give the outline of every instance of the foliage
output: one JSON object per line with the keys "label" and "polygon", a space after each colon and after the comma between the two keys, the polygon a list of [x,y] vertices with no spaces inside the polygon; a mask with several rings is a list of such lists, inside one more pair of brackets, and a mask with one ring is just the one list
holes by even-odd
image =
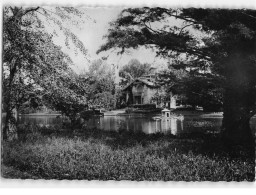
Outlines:
{"label": "foliage", "polygon": [[[159,56],[170,58],[174,68],[180,68],[189,72],[196,72],[201,77],[193,77],[196,79],[195,83],[202,79],[207,83],[209,79],[218,83],[213,83],[216,87],[207,91],[205,95],[208,100],[219,98],[213,105],[220,100],[223,94],[223,108],[224,112],[223,127],[223,136],[236,142],[240,142],[246,140],[252,140],[252,136],[250,132],[249,121],[252,116],[256,113],[256,79],[255,75],[256,71],[255,61],[256,46],[255,48],[256,36],[256,14],[255,10],[247,10],[243,9],[239,10],[190,8],[182,9],[170,9],[157,7],[153,8],[144,7],[142,8],[129,8],[123,10],[116,21],[112,22],[108,33],[105,37],[108,41],[100,48],[98,52],[105,51],[112,48],[121,49],[117,52],[121,53],[130,48],[136,49],[141,46],[149,48],[154,48]],[[190,91],[194,90],[193,87]]]}
{"label": "foliage", "polygon": [[185,93],[187,98],[187,102],[189,105],[198,106],[202,106],[204,110],[204,111],[211,112],[221,111],[223,107],[223,89],[219,84],[218,86],[218,82],[214,80],[210,77],[196,76],[190,76],[190,78],[185,81],[184,86],[184,95]]}
{"label": "foliage", "polygon": [[151,101],[156,103],[157,105],[161,105],[161,103],[170,101],[170,94],[168,93],[168,89],[166,86],[165,88],[163,87],[162,86],[160,90],[156,90],[158,91],[152,96]]}
{"label": "foliage", "polygon": [[199,74],[195,71],[188,71],[176,70],[172,68],[165,71],[158,75],[158,81],[160,85],[166,85],[167,90],[179,95],[180,99],[181,99],[183,104],[190,105],[193,107],[198,106],[202,106],[204,109],[204,111],[220,111],[223,107],[223,89],[221,81],[215,77],[210,74]]}
{"label": "foliage", "polygon": [[145,109],[155,109],[156,108],[156,104],[136,104],[131,106],[133,107],[131,108]]}
{"label": "foliage", "polygon": [[[245,148],[241,147],[229,148],[216,140],[214,137],[192,137],[176,138],[158,135],[146,135],[142,133],[133,134],[128,132],[105,132],[94,130],[79,131],[79,136],[51,135],[43,135],[38,133],[28,134],[24,141],[6,142],[3,145],[3,166],[12,167],[21,175],[16,175],[15,178],[24,177],[23,173],[26,173],[26,178],[49,179],[73,179],[100,180],[119,180],[182,181],[255,181],[255,163],[253,147]],[[2,172],[3,177],[10,177],[9,173]]]}
{"label": "foliage", "polygon": [[97,107],[102,108],[109,109],[113,109],[115,107],[115,103],[114,96],[111,92],[101,92],[103,93],[99,93],[95,95],[95,98],[94,103]]}
{"label": "foliage", "polygon": [[[47,100],[52,99],[47,103],[51,103],[51,106],[58,105],[53,101],[60,97],[60,103],[65,95],[69,95],[68,98],[75,102],[78,100],[84,102],[84,98],[77,97],[73,90],[61,88],[71,84],[66,82],[72,78],[65,78],[70,76],[72,62],[69,56],[62,52],[61,48],[52,42],[53,35],[48,33],[46,28],[47,24],[54,24],[58,26],[66,36],[66,44],[72,43],[81,52],[86,56],[86,50],[82,43],[69,29],[64,27],[65,21],[71,18],[65,14],[82,15],[78,10],[71,8],[65,8],[55,7],[56,14],[45,7],[14,7],[10,6],[4,8],[3,33],[3,61],[4,79],[3,83],[5,108],[7,114],[4,132],[4,140],[7,136],[7,131],[10,131],[10,127],[15,124],[15,119],[13,116],[13,108],[18,109],[22,104],[26,103],[33,107],[42,104],[42,99],[47,96]],[[62,108],[57,106],[57,110]],[[70,82],[74,84],[76,82]],[[67,111],[62,111],[66,113]]]}
{"label": "foliage", "polygon": [[59,81],[53,82],[49,85],[45,86],[44,85],[46,93],[42,96],[43,100],[48,107],[51,108],[55,109],[62,112],[65,116],[69,117],[74,126],[76,120],[80,119],[79,118],[79,112],[80,112],[88,108],[87,93],[88,85],[81,80],[80,80],[79,76],[72,72],[71,71],[68,75],[66,71],[65,73],[67,74],[61,76],[60,78],[62,82],[57,82]]}
{"label": "foliage", "polygon": [[[25,85],[26,78],[25,80],[20,73],[15,79],[11,85],[7,84],[9,80],[9,76],[6,75],[6,72],[4,72],[3,83],[3,89],[4,87],[3,94],[3,112],[5,112],[9,109],[13,110],[14,109],[20,110],[28,107],[32,109],[36,108],[42,105],[42,100],[38,97],[41,95],[41,91],[37,89],[36,88],[34,83],[30,82],[28,82],[28,77]],[[8,109],[7,106],[7,100],[8,94],[9,92],[11,96],[11,100]]]}
{"label": "foliage", "polygon": [[141,64],[137,59],[133,59],[129,61],[128,64],[124,65],[120,70],[119,75],[123,78],[124,78],[123,82],[120,84],[123,86],[125,86],[131,82],[135,79],[144,75],[150,73],[150,69],[151,65],[147,63]]}
{"label": "foliage", "polygon": [[117,88],[116,86],[115,93],[115,97],[114,97],[115,103],[115,105],[116,103],[115,108],[123,108],[127,107],[126,99],[126,95],[127,94],[123,93],[121,86],[120,87],[121,83]]}
{"label": "foliage", "polygon": [[89,106],[93,108],[105,108],[109,109],[115,107],[115,85],[113,75],[113,73],[111,69],[104,61],[100,60],[96,60],[91,63],[89,67],[89,71],[84,73],[80,75],[88,84],[87,94]]}

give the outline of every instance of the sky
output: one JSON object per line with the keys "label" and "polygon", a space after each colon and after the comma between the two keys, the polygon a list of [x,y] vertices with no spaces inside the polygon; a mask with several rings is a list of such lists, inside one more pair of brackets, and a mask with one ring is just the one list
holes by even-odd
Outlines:
{"label": "sky", "polygon": [[[157,66],[160,64],[166,64],[166,60],[158,58],[151,50],[143,48],[136,50],[131,50],[130,54],[117,55],[116,53],[108,51],[106,52],[102,52],[97,55],[96,51],[107,41],[102,37],[107,34],[109,26],[109,22],[113,21],[118,18],[118,14],[124,9],[120,7],[84,7],[78,9],[81,10],[85,13],[83,17],[84,23],[80,24],[79,27],[73,25],[68,23],[64,25],[69,28],[83,43],[85,47],[88,51],[88,57],[89,61],[85,59],[83,55],[79,53],[75,56],[74,47],[71,47],[69,50],[65,45],[65,39],[64,35],[60,35],[54,38],[56,44],[60,45],[65,53],[69,54],[73,61],[75,65],[74,70],[79,73],[80,71],[87,70],[90,63],[94,60],[104,57],[108,56],[107,63],[111,65],[112,64],[118,65],[120,67],[127,63],[132,59],[138,59],[142,63],[149,63],[153,66]],[[59,28],[56,30],[56,26],[52,26],[50,30],[55,30],[60,32]]]}

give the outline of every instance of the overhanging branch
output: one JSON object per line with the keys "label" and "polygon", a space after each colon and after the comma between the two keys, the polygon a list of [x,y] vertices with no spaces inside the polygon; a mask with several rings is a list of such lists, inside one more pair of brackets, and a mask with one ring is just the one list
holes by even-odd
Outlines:
{"label": "overhanging branch", "polygon": [[23,16],[29,13],[29,12],[33,12],[38,10],[40,7],[39,6],[35,8],[27,8],[27,9],[23,11],[25,12],[21,15]]}

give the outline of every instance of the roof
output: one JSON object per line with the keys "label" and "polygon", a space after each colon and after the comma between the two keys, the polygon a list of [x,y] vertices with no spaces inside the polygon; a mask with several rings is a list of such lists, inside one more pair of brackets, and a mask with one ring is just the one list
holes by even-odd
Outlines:
{"label": "roof", "polygon": [[132,81],[132,82],[122,89],[125,90],[135,82],[137,81],[141,82],[150,87],[158,87],[155,82],[151,80],[149,81],[148,79],[144,78],[138,78]]}
{"label": "roof", "polygon": [[166,109],[164,109],[160,112],[170,112],[170,110],[169,110],[165,108]]}

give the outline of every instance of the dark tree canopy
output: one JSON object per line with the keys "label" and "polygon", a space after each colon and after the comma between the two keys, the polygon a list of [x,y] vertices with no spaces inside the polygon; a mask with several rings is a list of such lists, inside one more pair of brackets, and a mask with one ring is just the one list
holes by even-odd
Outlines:
{"label": "dark tree canopy", "polygon": [[[197,8],[184,9],[146,8],[133,8],[123,10],[118,19],[111,24],[108,35],[104,36],[107,38],[107,43],[100,48],[98,52],[107,50],[113,48],[121,48],[120,52],[124,52],[125,49],[132,48],[137,48],[140,46],[155,46],[158,50],[159,54],[169,56],[173,52],[184,53],[205,59],[211,60],[210,59],[223,51],[227,51],[237,49],[244,49],[249,52],[253,53],[254,49],[255,33],[255,10],[234,10],[212,9],[195,9]],[[191,28],[201,31],[211,36],[207,36],[202,39],[195,38],[195,33],[191,34]],[[226,45],[218,44],[219,41],[225,41]],[[242,41],[244,45],[239,44]],[[158,24],[162,22],[162,26]],[[176,18],[171,20],[170,18]]]}
{"label": "dark tree canopy", "polygon": [[233,141],[238,142],[244,141],[252,138],[249,123],[250,118],[256,113],[256,16],[256,10],[239,9],[204,9],[198,8],[176,9],[170,9],[157,7],[153,8],[145,7],[143,8],[131,8],[123,10],[116,21],[112,23],[108,33],[105,37],[107,41],[99,50],[98,52],[119,48],[119,54],[130,48],[136,49],[141,46],[145,46],[149,48],[154,48],[158,55],[171,59],[173,68],[181,68],[188,71],[194,71],[203,78],[209,79],[210,78],[214,79],[223,90],[223,105],[224,115],[222,128],[224,137]]}
{"label": "dark tree canopy", "polygon": [[199,106],[203,107],[204,111],[209,112],[217,112],[222,110],[223,106],[223,89],[222,84],[220,80],[214,76],[210,74],[201,74],[196,71],[188,71],[181,69],[175,69],[171,66],[169,69],[159,72],[157,77],[157,81],[160,85],[164,85],[167,90],[179,96],[178,101],[183,104],[190,105],[194,107]]}

